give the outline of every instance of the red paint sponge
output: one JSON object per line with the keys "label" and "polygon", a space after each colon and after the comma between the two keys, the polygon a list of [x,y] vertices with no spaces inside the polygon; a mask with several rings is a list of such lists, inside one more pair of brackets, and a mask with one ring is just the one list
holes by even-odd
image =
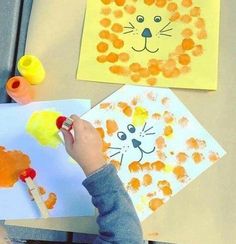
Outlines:
{"label": "red paint sponge", "polygon": [[20,175],[20,179],[24,182],[25,182],[25,179],[30,177],[32,180],[36,177],[36,172],[35,170],[31,168],[27,168],[27,169],[23,171]]}
{"label": "red paint sponge", "polygon": [[63,124],[66,120],[67,118],[65,116],[62,116],[58,117],[56,121],[56,125],[58,129],[61,129]]}

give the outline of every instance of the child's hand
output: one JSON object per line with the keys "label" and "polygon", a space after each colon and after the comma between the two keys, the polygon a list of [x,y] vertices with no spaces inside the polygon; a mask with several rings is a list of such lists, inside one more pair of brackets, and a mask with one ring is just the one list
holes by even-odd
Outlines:
{"label": "child's hand", "polygon": [[94,172],[100,168],[105,165],[105,162],[102,151],[102,142],[100,137],[98,133],[94,127],[88,122],[79,118],[78,116],[72,114],[73,124],[74,136],[69,132],[65,130],[61,130],[63,134],[65,142],[65,146],[68,153],[72,158],[78,162],[87,176]]}

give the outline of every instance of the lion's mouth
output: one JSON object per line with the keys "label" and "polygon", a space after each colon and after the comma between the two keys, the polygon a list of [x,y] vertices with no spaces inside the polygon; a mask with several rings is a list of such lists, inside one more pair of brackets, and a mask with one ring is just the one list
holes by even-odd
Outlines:
{"label": "lion's mouth", "polygon": [[143,150],[139,145],[138,149],[140,150],[141,154],[141,156],[139,160],[137,161],[140,162],[143,158],[144,152],[146,154],[150,154],[154,152],[155,150],[155,145],[154,148],[150,151],[148,152]]}
{"label": "lion's mouth", "polygon": [[137,49],[132,46],[132,49],[137,52],[142,52],[146,50],[147,51],[151,53],[155,53],[159,51],[159,48],[158,48],[155,50],[150,50],[147,45],[148,45],[147,39],[149,38],[145,37],[144,39],[145,39],[144,47],[141,49]]}

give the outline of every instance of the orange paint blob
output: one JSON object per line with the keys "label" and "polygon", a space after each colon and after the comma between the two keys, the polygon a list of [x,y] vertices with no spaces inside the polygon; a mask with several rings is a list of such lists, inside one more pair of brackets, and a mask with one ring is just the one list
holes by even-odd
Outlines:
{"label": "orange paint blob", "polygon": [[167,2],[167,0],[156,0],[156,3],[155,3],[157,7],[161,8],[165,7],[165,6]]}
{"label": "orange paint blob", "polygon": [[95,129],[97,130],[97,131],[102,139],[104,139],[105,135],[104,129],[100,127]]}
{"label": "orange paint blob", "polygon": [[48,198],[45,202],[45,204],[48,209],[53,209],[57,201],[57,197],[55,193],[50,193]]}
{"label": "orange paint blob", "polygon": [[107,60],[107,56],[105,55],[101,55],[97,57],[97,61],[100,63],[105,63]]}
{"label": "orange paint blob", "polygon": [[103,139],[102,142],[102,152],[106,152],[111,145],[112,144],[105,142]]}
{"label": "orange paint blob", "polygon": [[182,48],[185,50],[189,50],[193,49],[194,45],[195,45],[194,41],[190,38],[187,38],[183,40],[182,43]]}
{"label": "orange paint blob", "polygon": [[19,151],[6,151],[4,147],[0,147],[0,188],[3,187],[13,187],[16,182],[17,182],[21,173],[26,169],[30,167],[30,158],[25,154]]}
{"label": "orange paint blob", "polygon": [[123,12],[120,10],[115,10],[113,13],[116,18],[121,18],[123,16]]}
{"label": "orange paint blob", "polygon": [[185,163],[188,158],[188,155],[187,154],[183,152],[179,152],[176,156],[176,158],[179,164],[180,163]]}
{"label": "orange paint blob", "polygon": [[203,154],[199,153],[200,152],[196,152],[192,154],[192,158],[195,163],[197,164],[201,162],[204,158]]}
{"label": "orange paint blob", "polygon": [[159,120],[161,117],[162,116],[158,113],[154,113],[153,115],[152,113],[152,118],[156,120]]}
{"label": "orange paint blob", "polygon": [[205,20],[202,18],[198,18],[196,22],[195,21],[195,26],[200,29],[206,28],[205,27]]}
{"label": "orange paint blob", "polygon": [[154,0],[144,0],[144,3],[147,5],[151,5],[156,1]]}
{"label": "orange paint blob", "polygon": [[125,4],[126,0],[114,0],[117,6],[123,6]]}
{"label": "orange paint blob", "polygon": [[115,120],[107,120],[106,123],[107,134],[111,136],[111,135],[117,131],[118,131],[118,126]]}
{"label": "orange paint blob", "polygon": [[138,63],[132,63],[129,67],[132,72],[139,72],[140,68],[141,70],[141,65]]}
{"label": "orange paint blob", "polygon": [[139,82],[141,78],[139,74],[134,74],[132,75],[131,76],[131,80],[134,82]]}
{"label": "orange paint blob", "polygon": [[182,15],[180,19],[183,23],[187,23],[186,24],[191,22],[192,21],[192,17],[189,15]]}
{"label": "orange paint blob", "polygon": [[213,163],[214,163],[220,159],[220,157],[218,153],[214,152],[210,152],[209,156],[208,157],[209,160]]}
{"label": "orange paint blob", "polygon": [[110,108],[111,104],[112,103],[102,103],[99,105],[100,109],[106,109]]}
{"label": "orange paint blob", "polygon": [[106,30],[103,30],[99,33],[99,37],[103,39],[109,39],[110,36],[110,32]]}
{"label": "orange paint blob", "polygon": [[165,139],[161,136],[157,138],[155,142],[158,149],[162,150],[163,149],[166,147]]}
{"label": "orange paint blob", "polygon": [[192,0],[182,0],[182,4],[184,7],[188,7],[192,6]]}
{"label": "orange paint blob", "polygon": [[178,6],[176,3],[172,2],[168,4],[167,9],[168,11],[173,12],[177,10]]}
{"label": "orange paint blob", "polygon": [[123,26],[117,23],[114,23],[111,28],[114,32],[120,33],[123,32]]}
{"label": "orange paint blob", "polygon": [[119,60],[123,62],[125,62],[129,61],[130,57],[128,53],[120,53],[119,56]]}
{"label": "orange paint blob", "polygon": [[203,46],[201,45],[196,45],[193,50],[192,52],[193,56],[199,56],[203,54]]}
{"label": "orange paint blob", "polygon": [[170,21],[174,22],[175,21],[179,19],[180,17],[180,13],[178,12],[177,12],[173,13],[174,14],[170,17]]}
{"label": "orange paint blob", "polygon": [[107,51],[108,49],[108,44],[104,42],[100,42],[97,46],[97,49],[98,51],[103,53]]}
{"label": "orange paint blob", "polygon": [[172,123],[174,120],[174,116],[171,112],[165,111],[163,115],[164,121],[167,123]]}
{"label": "orange paint blob", "polygon": [[111,162],[110,163],[115,167],[117,171],[119,171],[121,166],[120,162],[116,160],[111,160]]}
{"label": "orange paint blob", "polygon": [[107,7],[108,8],[104,8],[101,10],[101,14],[105,15],[109,15],[111,12],[111,8]]}
{"label": "orange paint blob", "polygon": [[183,37],[188,38],[192,36],[193,35],[193,31],[189,28],[187,28],[183,30],[181,34],[182,34]]}
{"label": "orange paint blob", "polygon": [[192,17],[196,17],[200,16],[201,12],[201,11],[200,7],[193,7],[190,12],[190,14]]}
{"label": "orange paint blob", "polygon": [[111,20],[108,18],[103,18],[100,22],[100,24],[104,27],[109,27],[111,23]]}
{"label": "orange paint blob", "polygon": [[186,176],[186,172],[184,168],[185,167],[179,166],[178,166],[174,168],[173,172],[178,180],[182,181]]}
{"label": "orange paint blob", "polygon": [[126,116],[131,117],[132,115],[132,108],[129,106],[125,107],[123,110],[123,112]]}
{"label": "orange paint blob", "polygon": [[185,127],[188,125],[189,121],[186,117],[183,117],[179,119],[178,122],[179,125],[184,128]]}
{"label": "orange paint blob", "polygon": [[130,163],[128,167],[130,172],[138,172],[142,170],[142,166],[141,165],[138,161],[135,161],[131,163],[131,165]]}
{"label": "orange paint blob", "polygon": [[158,198],[152,198],[154,199],[150,200],[149,204],[149,208],[154,211],[155,211],[162,205],[163,205],[164,202],[162,202],[164,201]]}
{"label": "orange paint blob", "polygon": [[197,37],[199,40],[206,39],[207,39],[207,33],[205,29],[203,29],[197,33]]}
{"label": "orange paint blob", "polygon": [[173,133],[173,128],[170,126],[166,126],[164,130],[164,135],[167,136],[167,137],[172,135]]}
{"label": "orange paint blob", "polygon": [[122,48],[124,45],[124,41],[120,39],[115,39],[113,42],[113,46],[118,49]]}
{"label": "orange paint blob", "polygon": [[136,12],[136,8],[134,6],[130,5],[126,5],[124,8],[125,11],[129,14],[134,14]]}
{"label": "orange paint blob", "polygon": [[141,165],[141,169],[144,171],[148,171],[152,170],[151,163],[147,162],[146,162]]}
{"label": "orange paint blob", "polygon": [[141,68],[139,71],[140,76],[144,78],[148,78],[146,77],[150,76],[150,73],[148,69],[146,68]]}
{"label": "orange paint blob", "polygon": [[147,84],[151,86],[155,86],[153,85],[157,84],[157,79],[155,78],[150,78],[146,80]]}
{"label": "orange paint blob", "polygon": [[151,164],[152,169],[156,171],[160,171],[165,168],[165,164],[161,161],[157,161]]}
{"label": "orange paint blob", "polygon": [[160,180],[159,182],[158,180],[157,186],[160,188],[162,188],[166,186],[170,187],[170,183],[168,181],[164,180]]}
{"label": "orange paint blob", "polygon": [[143,184],[144,186],[148,186],[152,184],[152,176],[148,174],[145,174],[143,177]]}
{"label": "orange paint blob", "polygon": [[167,157],[163,151],[159,150],[157,152],[157,156],[159,159],[164,161],[164,159],[165,161]]}
{"label": "orange paint blob", "polygon": [[128,184],[128,188],[135,192],[138,191],[141,185],[139,179],[135,178],[132,178],[130,182]]}
{"label": "orange paint blob", "polygon": [[107,5],[111,3],[113,1],[111,0],[101,0],[103,4]]}
{"label": "orange paint blob", "polygon": [[118,55],[116,53],[110,52],[112,53],[109,53],[107,57],[107,61],[112,62],[110,63],[114,63],[118,61]]}
{"label": "orange paint blob", "polygon": [[148,71],[149,71],[151,75],[158,75],[160,72],[161,71],[158,65],[154,64],[153,64],[148,67]]}
{"label": "orange paint blob", "polygon": [[191,61],[191,59],[189,55],[187,54],[183,54],[179,56],[178,60],[180,64],[184,65],[188,65]]}
{"label": "orange paint blob", "polygon": [[169,186],[165,186],[161,189],[162,191],[165,196],[168,196],[172,195],[172,190]]}

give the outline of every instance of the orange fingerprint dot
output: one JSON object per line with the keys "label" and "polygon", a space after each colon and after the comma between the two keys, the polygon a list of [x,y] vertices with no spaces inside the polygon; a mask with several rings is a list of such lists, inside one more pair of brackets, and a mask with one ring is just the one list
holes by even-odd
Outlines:
{"label": "orange fingerprint dot", "polygon": [[124,8],[125,11],[129,14],[134,14],[136,12],[136,8],[135,7],[130,5],[126,5]]}
{"label": "orange fingerprint dot", "polygon": [[167,78],[171,78],[172,76],[172,71],[167,69],[164,69],[162,72],[163,76]]}
{"label": "orange fingerprint dot", "polygon": [[183,40],[182,43],[182,48],[185,50],[189,50],[193,49],[194,45],[195,45],[194,41],[190,38],[187,38]]}
{"label": "orange fingerprint dot", "polygon": [[101,14],[105,15],[109,15],[111,12],[111,8],[107,7],[108,8],[104,8],[101,10]]}
{"label": "orange fingerprint dot", "polygon": [[207,33],[205,29],[203,29],[197,33],[197,38],[201,40],[203,39],[207,39]]}
{"label": "orange fingerprint dot", "polygon": [[174,116],[171,112],[165,111],[163,115],[164,121],[167,123],[172,123],[174,120]]}
{"label": "orange fingerprint dot", "polygon": [[124,108],[123,111],[123,112],[126,116],[131,117],[132,113],[132,108],[129,106],[128,106]]}
{"label": "orange fingerprint dot", "polygon": [[109,27],[111,23],[111,20],[107,18],[105,18],[101,20],[100,23],[103,27]]}
{"label": "orange fingerprint dot", "polygon": [[132,178],[130,182],[128,183],[128,187],[132,190],[136,192],[137,191],[138,191],[141,185],[139,179],[135,178]]}
{"label": "orange fingerprint dot", "polygon": [[97,130],[97,131],[102,139],[104,139],[105,135],[104,129],[100,127],[95,129]]}
{"label": "orange fingerprint dot", "polygon": [[101,103],[99,107],[101,108],[99,109],[106,109],[110,107],[111,105],[111,103]]}
{"label": "orange fingerprint dot", "polygon": [[180,72],[183,74],[186,74],[190,72],[191,70],[192,69],[188,66],[184,66],[180,68]]}
{"label": "orange fingerprint dot", "polygon": [[154,0],[144,0],[144,3],[147,5],[151,5],[156,1]]}
{"label": "orange fingerprint dot", "polygon": [[123,102],[119,102],[118,105],[119,108],[123,109],[127,107],[129,105],[127,103]]}
{"label": "orange fingerprint dot", "polygon": [[116,5],[121,6],[123,6],[125,4],[126,0],[115,0]]}
{"label": "orange fingerprint dot", "polygon": [[129,67],[132,72],[139,72],[140,68],[141,70],[141,65],[138,63],[132,63]]}
{"label": "orange fingerprint dot", "polygon": [[203,46],[201,45],[196,45],[193,50],[192,53],[194,56],[199,56],[203,54]]}
{"label": "orange fingerprint dot", "polygon": [[191,59],[189,55],[187,54],[183,54],[179,56],[178,60],[180,64],[184,65],[188,65],[191,61]]}
{"label": "orange fingerprint dot", "polygon": [[169,136],[173,134],[173,128],[170,126],[166,126],[164,130],[164,134],[165,136]]}
{"label": "orange fingerprint dot", "polygon": [[179,119],[178,122],[179,125],[184,128],[185,127],[188,125],[189,121],[186,117],[183,117]]}
{"label": "orange fingerprint dot", "polygon": [[192,17],[189,15],[182,15],[180,19],[183,23],[190,23],[192,21]]}
{"label": "orange fingerprint dot", "polygon": [[183,37],[187,38],[192,36],[193,35],[193,31],[189,28],[187,28],[183,30],[181,34],[182,34]]}
{"label": "orange fingerprint dot", "polygon": [[172,13],[174,14],[168,19],[171,19],[169,20],[173,22],[179,19],[180,17],[180,13],[178,12],[174,12],[176,13]]}
{"label": "orange fingerprint dot", "polygon": [[145,174],[143,177],[143,185],[146,186],[153,184],[152,183],[152,176],[148,174]]}
{"label": "orange fingerprint dot", "polygon": [[48,199],[44,202],[45,204],[48,209],[53,209],[56,203],[57,199],[57,197],[55,193],[50,193]]}
{"label": "orange fingerprint dot", "polygon": [[108,49],[108,44],[104,42],[100,42],[97,46],[97,50],[100,52],[102,52],[102,53],[107,51]]}
{"label": "orange fingerprint dot", "polygon": [[192,137],[190,138],[186,141],[187,146],[191,149],[196,149],[194,150],[199,149],[199,144],[197,139],[196,141],[196,139]]}
{"label": "orange fingerprint dot", "polygon": [[214,163],[220,159],[220,157],[218,153],[214,152],[210,152],[210,153],[208,157],[209,160]]}
{"label": "orange fingerprint dot", "polygon": [[123,62],[127,62],[128,61],[130,57],[128,53],[120,53],[119,56],[119,60]]}
{"label": "orange fingerprint dot", "polygon": [[100,38],[105,39],[109,39],[110,35],[109,31],[105,30],[101,31],[99,34]]}
{"label": "orange fingerprint dot", "polygon": [[112,33],[111,35],[110,33],[109,39],[112,43],[113,42],[118,39],[118,36],[117,35]]}
{"label": "orange fingerprint dot", "polygon": [[112,65],[109,69],[112,73],[122,75],[126,76],[124,75],[128,75],[128,70],[123,67],[119,65],[114,65],[113,67]]}
{"label": "orange fingerprint dot", "polygon": [[107,134],[111,136],[111,135],[117,131],[118,131],[118,126],[115,120],[107,120],[106,123]]}
{"label": "orange fingerprint dot", "polygon": [[158,149],[162,150],[163,149],[166,147],[165,139],[161,136],[157,138],[155,142]]}
{"label": "orange fingerprint dot", "polygon": [[170,188],[170,183],[168,181],[164,180],[159,180],[161,181],[158,181],[157,186],[160,188],[164,188],[162,187],[169,186]]}
{"label": "orange fingerprint dot", "polygon": [[201,12],[201,11],[200,7],[193,7],[190,12],[190,14],[192,17],[196,17],[200,16]]}
{"label": "orange fingerprint dot", "polygon": [[180,180],[184,178],[185,176],[186,178],[186,172],[184,168],[185,167],[180,166],[176,166],[173,171],[174,175],[175,173],[176,178]]}
{"label": "orange fingerprint dot", "polygon": [[173,70],[174,69],[176,65],[176,61],[173,59],[169,59],[169,61],[168,59],[163,67],[164,69]]}
{"label": "orange fingerprint dot", "polygon": [[177,10],[178,6],[176,3],[172,2],[173,3],[169,3],[167,7],[168,11],[173,12]]}
{"label": "orange fingerprint dot", "polygon": [[141,78],[139,74],[134,74],[132,75],[131,76],[131,80],[134,82],[139,82]]}
{"label": "orange fingerprint dot", "polygon": [[199,19],[195,22],[195,26],[200,29],[206,28],[205,27],[205,22],[203,18],[197,18]]}
{"label": "orange fingerprint dot", "polygon": [[157,79],[155,78],[148,78],[150,79],[146,79],[148,80],[146,81],[148,85],[153,86],[157,84]]}
{"label": "orange fingerprint dot", "polygon": [[110,52],[112,53],[109,53],[107,57],[107,61],[112,62],[110,63],[114,63],[118,61],[118,55],[116,53]]}
{"label": "orange fingerprint dot", "polygon": [[113,1],[111,0],[101,0],[103,4],[107,5],[111,3]]}
{"label": "orange fingerprint dot", "polygon": [[175,78],[179,76],[180,74],[180,70],[178,68],[174,68],[174,69],[172,73],[172,77]]}
{"label": "orange fingerprint dot", "polygon": [[149,66],[148,69],[151,75],[158,75],[160,73],[160,69],[158,65],[153,64]]}
{"label": "orange fingerprint dot", "polygon": [[165,196],[168,196],[172,195],[172,190],[169,186],[165,186],[161,189],[162,191]]}
{"label": "orange fingerprint dot", "polygon": [[204,159],[203,154],[199,153],[200,152],[196,152],[192,154],[192,158],[195,163],[198,164],[199,163]]}
{"label": "orange fingerprint dot", "polygon": [[124,41],[120,39],[117,39],[113,41],[113,46],[118,49],[122,48],[124,45]]}
{"label": "orange fingerprint dot", "polygon": [[148,63],[149,66],[153,65],[157,65],[158,67],[159,61],[160,60],[154,59],[150,59]]}
{"label": "orange fingerprint dot", "polygon": [[138,172],[142,170],[142,166],[141,165],[138,161],[135,161],[130,164],[129,165],[129,170],[131,173],[134,172]]}
{"label": "orange fingerprint dot", "polygon": [[154,199],[150,200],[149,204],[149,208],[154,211],[155,211],[162,205],[163,205],[164,202],[162,202],[164,201],[158,198],[152,198]]}
{"label": "orange fingerprint dot", "polygon": [[161,8],[165,6],[167,2],[167,0],[156,0],[156,6]]}
{"label": "orange fingerprint dot", "polygon": [[111,160],[111,162],[110,163],[115,167],[117,171],[119,171],[121,166],[120,162],[116,160]]}
{"label": "orange fingerprint dot", "polygon": [[150,74],[150,73],[148,69],[146,68],[141,68],[139,71],[140,76],[145,78],[151,75]]}
{"label": "orange fingerprint dot", "polygon": [[179,164],[180,163],[185,163],[188,157],[188,155],[187,154],[183,152],[179,152],[176,156],[176,158]]}
{"label": "orange fingerprint dot", "polygon": [[162,116],[158,113],[154,113],[153,115],[152,113],[152,118],[156,120],[159,120],[161,117]]}
{"label": "orange fingerprint dot", "polygon": [[182,3],[182,4],[184,7],[188,7],[192,6],[192,0],[183,0]]}
{"label": "orange fingerprint dot", "polygon": [[111,145],[112,144],[105,142],[103,139],[102,141],[102,151],[105,152],[106,152]]}
{"label": "orange fingerprint dot", "polygon": [[105,63],[107,59],[106,55],[101,55],[97,57],[97,61],[101,63]]}
{"label": "orange fingerprint dot", "polygon": [[146,171],[152,170],[151,164],[148,162],[146,162],[142,164],[141,167],[143,171],[148,170]]}
{"label": "orange fingerprint dot", "polygon": [[111,29],[115,32],[119,33],[123,32],[123,26],[117,23],[116,23],[112,25]]}
{"label": "orange fingerprint dot", "polygon": [[161,161],[157,161],[151,164],[152,169],[156,171],[160,171],[165,168],[165,164]]}
{"label": "orange fingerprint dot", "polygon": [[121,18],[123,16],[123,12],[120,10],[115,10],[113,13],[116,18]]}

